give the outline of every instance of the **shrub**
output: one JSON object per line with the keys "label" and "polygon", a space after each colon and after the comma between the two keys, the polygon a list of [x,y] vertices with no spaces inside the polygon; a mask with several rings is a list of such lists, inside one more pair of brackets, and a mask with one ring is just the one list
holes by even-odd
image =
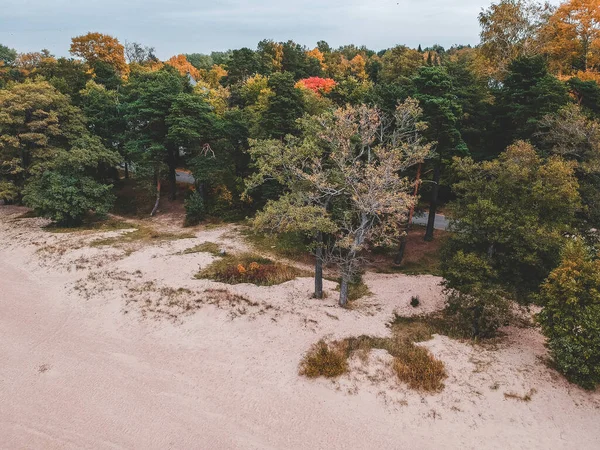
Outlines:
{"label": "shrub", "polygon": [[453,289],[446,290],[446,314],[455,320],[458,327],[468,336],[474,338],[486,338],[493,337],[499,328],[508,322],[510,312],[509,303],[506,299],[503,292],[491,286],[477,284],[466,287],[464,291]]}
{"label": "shrub", "polygon": [[483,338],[492,337],[501,326],[508,320],[510,310],[506,293],[492,284],[495,277],[495,271],[491,268],[489,261],[473,253],[465,253],[459,250],[455,255],[444,263],[446,306],[445,314],[451,318],[462,334],[474,338]]}
{"label": "shrub", "polygon": [[414,308],[418,307],[420,304],[420,300],[418,296],[412,296],[410,301],[410,305]]}
{"label": "shrub", "polygon": [[250,283],[262,286],[274,285],[283,283],[294,279],[299,276],[310,274],[308,273],[287,265],[275,262],[263,257],[249,253],[237,255],[227,255],[222,258],[215,261],[197,274],[195,278],[206,279],[210,279],[229,284]]}
{"label": "shrub", "polygon": [[540,299],[545,307],[538,317],[543,333],[548,338],[547,345],[556,367],[562,373],[571,381],[587,389],[594,389],[600,382],[600,260],[594,259],[581,240],[576,240],[567,244],[564,250],[560,266],[553,271],[541,288]]}
{"label": "shrub", "polygon": [[204,202],[202,197],[197,191],[193,191],[184,202],[184,206],[186,211],[185,226],[191,226],[199,224],[203,220],[205,216],[205,209]]}
{"label": "shrub", "polygon": [[72,226],[80,224],[85,216],[90,210],[101,216],[105,215],[111,209],[115,197],[111,194],[112,186],[99,183],[92,178],[76,173],[69,175],[53,171],[45,171],[42,176],[31,180],[24,190],[23,202],[41,216],[48,218],[61,225]]}
{"label": "shrub", "polygon": [[325,377],[330,378],[338,377],[348,371],[347,352],[347,345],[343,342],[338,342],[328,343],[323,340],[321,340],[313,345],[305,355],[300,364],[300,374],[309,378]]}

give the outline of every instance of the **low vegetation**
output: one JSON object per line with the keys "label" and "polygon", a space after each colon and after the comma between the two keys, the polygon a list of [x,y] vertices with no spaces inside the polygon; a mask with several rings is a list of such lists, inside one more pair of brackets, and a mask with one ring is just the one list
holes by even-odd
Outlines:
{"label": "low vegetation", "polygon": [[79,226],[71,227],[61,227],[54,223],[44,227],[44,230],[53,233],[68,233],[82,231],[113,231],[136,228],[135,224],[112,217],[105,219],[94,216],[83,221]]}
{"label": "low vegetation", "polygon": [[182,252],[182,254],[206,253],[210,253],[214,256],[219,256],[221,253],[221,247],[217,244],[213,242],[206,242],[187,249]]}
{"label": "low vegetation", "polygon": [[348,363],[348,344],[344,341],[336,341],[328,343],[324,340],[320,340],[309,349],[300,364],[300,374],[309,378],[316,378],[320,377],[333,378],[340,376],[347,372],[349,368]]}
{"label": "low vegetation", "polygon": [[258,251],[297,261],[312,263],[311,258],[307,251],[307,243],[305,237],[300,233],[291,232],[276,234],[267,233],[263,232],[259,232],[252,228],[244,228],[242,233],[247,241]]}
{"label": "low vegetation", "polygon": [[540,301],[545,307],[538,317],[543,332],[548,340],[547,344],[555,367],[571,381],[587,389],[595,389],[600,383],[600,260],[596,259],[590,250],[586,248],[581,239],[568,243],[563,253],[562,264],[551,273],[541,290]]}
{"label": "low vegetation", "polygon": [[300,364],[300,374],[310,378],[324,377],[333,378],[349,372],[348,359],[357,351],[367,352],[373,349],[382,349],[387,351],[393,358],[392,368],[400,381],[405,383],[411,388],[419,391],[432,393],[441,391],[444,387],[443,381],[447,376],[444,363],[438,360],[425,348],[414,344],[431,339],[433,328],[423,321],[397,318],[392,323],[392,336],[383,338],[368,336],[352,337],[339,341],[327,342],[322,340],[313,345],[305,355]]}
{"label": "low vegetation", "polygon": [[[348,302],[352,302],[361,299],[361,298],[371,296],[372,294],[367,284],[361,279],[348,283]],[[338,292],[340,289],[340,285],[336,289]],[[339,281],[339,279],[335,281]]]}
{"label": "low vegetation", "polygon": [[401,264],[398,265],[393,262],[399,249],[396,246],[376,249],[370,257],[373,261],[372,265],[375,271],[379,273],[401,273],[407,275],[428,275],[441,276],[441,265],[440,250],[450,233],[439,230],[436,231],[437,235],[435,240],[429,241],[424,240],[425,231],[424,227],[413,225],[406,237],[406,246],[403,258]]}
{"label": "low vegetation", "polygon": [[294,279],[300,276],[312,276],[309,272],[305,271],[250,253],[244,253],[237,255],[226,255],[201,270],[195,277],[199,279],[208,279],[229,284],[250,283],[262,286],[267,286],[280,284]]}
{"label": "low vegetation", "polygon": [[533,395],[537,392],[533,387],[530,391],[523,395],[518,394],[513,392],[508,392],[504,393],[505,400],[506,399],[512,399],[524,402],[530,402],[532,399]]}
{"label": "low vegetation", "polygon": [[140,225],[135,225],[130,228],[136,228],[132,231],[123,233],[118,236],[102,239],[95,240],[90,244],[95,247],[128,244],[136,243],[170,241],[181,239],[190,239],[195,237],[195,235],[191,233],[179,233],[161,232],[149,227]]}

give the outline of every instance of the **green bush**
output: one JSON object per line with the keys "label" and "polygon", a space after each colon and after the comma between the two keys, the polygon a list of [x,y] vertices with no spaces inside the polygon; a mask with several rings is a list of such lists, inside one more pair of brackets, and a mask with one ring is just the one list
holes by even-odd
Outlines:
{"label": "green bush", "polygon": [[193,191],[188,197],[185,201],[184,206],[186,211],[185,226],[191,226],[196,225],[204,219],[205,215],[205,208],[203,198],[197,191]]}
{"label": "green bush", "polygon": [[556,367],[561,372],[571,381],[587,389],[594,389],[600,382],[600,260],[593,258],[590,252],[581,239],[567,243],[563,253],[561,265],[552,272],[541,288],[540,299],[544,307],[538,318],[544,334],[548,338],[547,345]]}
{"label": "green bush", "polygon": [[456,320],[456,325],[468,336],[475,338],[486,338],[493,337],[501,326],[505,325],[508,320],[510,311],[508,299],[506,300],[504,293],[492,287],[478,284],[472,285],[462,291],[454,289],[447,290],[446,307],[446,314]]}
{"label": "green bush", "polygon": [[492,337],[496,332],[508,319],[510,311],[506,293],[493,285],[489,280],[494,280],[494,272],[487,260],[473,253],[465,253],[459,250],[455,255],[444,263],[444,270],[446,294],[446,313],[454,320],[456,325],[464,335],[476,338],[483,338]]}
{"label": "green bush", "polygon": [[48,218],[61,225],[73,226],[81,223],[84,217],[89,211],[94,211],[96,215],[103,216],[109,211],[114,202],[111,185],[102,184],[89,177],[74,173],[69,175],[53,171],[45,171],[42,176],[31,180],[24,190],[23,203],[34,209],[40,216]]}

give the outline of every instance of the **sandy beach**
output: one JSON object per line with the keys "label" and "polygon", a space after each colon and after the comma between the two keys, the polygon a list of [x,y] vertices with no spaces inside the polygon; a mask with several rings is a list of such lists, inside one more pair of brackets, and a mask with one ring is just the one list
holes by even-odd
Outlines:
{"label": "sandy beach", "polygon": [[[420,394],[394,380],[386,351],[372,351],[367,361],[351,360],[352,372],[336,380],[308,380],[298,375],[298,363],[311,345],[323,337],[338,338],[367,334],[386,336],[388,323],[394,313],[405,315],[434,311],[444,306],[439,277],[369,274],[364,278],[374,295],[358,301],[350,311],[337,308],[335,283],[327,281],[325,300],[311,299],[313,279],[301,278],[277,286],[229,285],[193,278],[196,271],[216,258],[208,253],[182,254],[183,250],[209,240],[232,250],[245,247],[232,227],[195,229],[193,238],[166,241],[127,250],[106,246],[90,247],[91,240],[126,232],[51,233],[42,229],[44,219],[20,218],[25,209],[0,205],[0,448],[17,449],[401,449],[600,449],[600,392],[588,392],[570,384],[545,364],[544,340],[535,328],[506,328],[504,338],[493,346],[479,346],[439,336],[422,344],[447,365],[448,376],[441,394]],[[222,290],[251,300],[244,304],[229,302]],[[415,310],[408,304],[412,295],[419,295],[422,305]],[[530,402],[511,396],[531,396]]]}

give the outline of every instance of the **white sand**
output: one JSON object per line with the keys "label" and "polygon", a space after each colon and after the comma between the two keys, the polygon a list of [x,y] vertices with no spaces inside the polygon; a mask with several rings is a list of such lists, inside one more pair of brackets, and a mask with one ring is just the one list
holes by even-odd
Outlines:
{"label": "white sand", "polygon": [[[446,364],[449,375],[444,392],[436,395],[420,395],[395,382],[389,374],[389,356],[383,351],[372,351],[368,363],[353,358],[351,373],[335,381],[305,379],[296,374],[302,354],[319,338],[388,333],[385,324],[394,313],[415,314],[408,302],[415,293],[421,297],[420,313],[440,308],[443,302],[437,278],[370,274],[365,278],[375,296],[359,301],[355,311],[336,308],[335,283],[326,282],[329,297],[322,301],[310,299],[312,279],[301,279],[269,288],[246,285],[229,286],[191,278],[200,265],[208,264],[214,257],[204,253],[185,255],[176,253],[207,240],[235,247],[230,229],[198,231],[196,239],[172,241],[140,249],[125,257],[121,249],[87,247],[88,241],[116,233],[53,234],[40,230],[41,219],[14,219],[24,210],[0,206],[0,448],[257,449],[510,449],[600,449],[600,392],[588,393],[570,384],[544,365],[543,339],[535,329],[507,329],[508,338],[494,349],[477,347],[439,336],[424,344]],[[251,299],[252,305],[210,304],[206,288],[223,288]],[[505,397],[505,393],[525,394],[533,392],[529,403]],[[168,287],[190,289],[176,294]]]}

